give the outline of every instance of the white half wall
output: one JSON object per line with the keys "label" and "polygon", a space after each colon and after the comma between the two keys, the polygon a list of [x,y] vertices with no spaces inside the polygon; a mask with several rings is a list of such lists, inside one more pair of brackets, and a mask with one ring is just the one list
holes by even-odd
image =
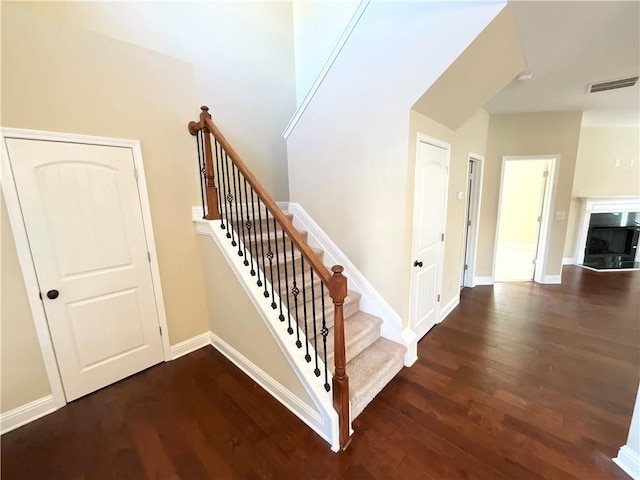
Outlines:
{"label": "white half wall", "polygon": [[640,386],[636,399],[627,442],[620,450],[614,461],[620,467],[635,480],[640,480]]}

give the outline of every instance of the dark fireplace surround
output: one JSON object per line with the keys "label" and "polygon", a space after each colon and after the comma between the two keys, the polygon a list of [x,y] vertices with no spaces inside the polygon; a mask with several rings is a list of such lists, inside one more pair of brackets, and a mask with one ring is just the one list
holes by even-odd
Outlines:
{"label": "dark fireplace surround", "polygon": [[606,269],[639,268],[640,264],[635,261],[640,233],[640,212],[616,212],[612,213],[592,213],[590,217],[584,259],[584,265],[596,269]]}

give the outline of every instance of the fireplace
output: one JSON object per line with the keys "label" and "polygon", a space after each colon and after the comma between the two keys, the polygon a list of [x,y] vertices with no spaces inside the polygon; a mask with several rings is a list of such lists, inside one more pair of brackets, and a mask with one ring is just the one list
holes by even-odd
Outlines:
{"label": "fireplace", "polygon": [[611,213],[595,213],[591,215],[585,248],[584,260],[583,265],[598,269],[625,268],[635,268],[639,266],[635,261],[638,244],[638,238],[640,234],[640,212],[615,212]]}
{"label": "fireplace", "polygon": [[640,233],[640,197],[592,197],[583,199],[582,223],[578,240],[576,264],[589,268],[599,270],[640,269],[639,241]]}

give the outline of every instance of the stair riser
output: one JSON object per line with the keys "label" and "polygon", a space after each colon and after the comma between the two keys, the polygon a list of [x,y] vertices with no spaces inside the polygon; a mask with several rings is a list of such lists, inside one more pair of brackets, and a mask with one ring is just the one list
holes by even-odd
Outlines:
{"label": "stair riser", "polygon": [[[346,338],[347,345],[346,346],[346,362],[348,362],[362,352],[380,337],[380,327],[378,327],[369,331],[356,341],[350,343],[348,338]],[[328,348],[327,359],[329,365],[334,365],[333,333],[333,328],[327,338],[327,343],[331,342],[331,349]]]}

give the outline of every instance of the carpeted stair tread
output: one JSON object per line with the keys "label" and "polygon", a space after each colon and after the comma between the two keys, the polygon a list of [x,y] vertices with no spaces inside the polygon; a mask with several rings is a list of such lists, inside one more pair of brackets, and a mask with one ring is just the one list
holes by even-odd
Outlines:
{"label": "carpeted stair tread", "polygon": [[[380,337],[380,331],[382,320],[379,318],[361,311],[358,311],[345,319],[345,333],[346,355],[346,361],[349,362],[368,347]],[[334,353],[333,328],[331,328],[327,338],[327,363],[332,366],[333,372],[334,358]]]}
{"label": "carpeted stair tread", "polygon": [[387,384],[403,367],[405,350],[403,346],[381,337],[347,364],[346,369],[349,379],[352,419],[356,418],[363,410]]}

